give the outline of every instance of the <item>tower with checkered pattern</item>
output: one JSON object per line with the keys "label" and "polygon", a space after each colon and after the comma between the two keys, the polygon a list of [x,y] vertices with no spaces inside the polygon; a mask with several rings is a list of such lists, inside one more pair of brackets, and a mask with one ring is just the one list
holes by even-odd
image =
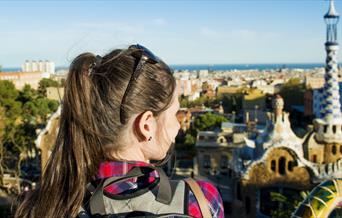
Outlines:
{"label": "tower with checkered pattern", "polygon": [[339,50],[339,46],[337,42],[337,24],[339,19],[339,15],[336,10],[334,4],[334,0],[330,0],[330,6],[329,11],[325,14],[324,18],[326,22],[327,26],[326,40],[325,47],[327,54],[325,70],[325,83],[323,91],[321,110],[320,112],[321,116],[314,121],[315,129],[317,133],[316,136],[317,141],[327,143],[342,143],[342,118],[340,100],[338,79],[337,56],[337,51]]}

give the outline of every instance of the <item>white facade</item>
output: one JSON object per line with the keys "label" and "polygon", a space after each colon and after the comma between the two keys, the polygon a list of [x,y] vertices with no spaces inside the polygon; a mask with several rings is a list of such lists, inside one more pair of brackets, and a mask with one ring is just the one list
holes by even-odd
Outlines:
{"label": "white facade", "polygon": [[[55,63],[47,60],[43,61],[42,60],[36,61],[30,61],[26,60],[24,64],[22,66],[22,71],[25,72],[41,72],[47,74],[47,75],[56,73],[55,72]],[[48,75],[47,77],[49,77]]]}

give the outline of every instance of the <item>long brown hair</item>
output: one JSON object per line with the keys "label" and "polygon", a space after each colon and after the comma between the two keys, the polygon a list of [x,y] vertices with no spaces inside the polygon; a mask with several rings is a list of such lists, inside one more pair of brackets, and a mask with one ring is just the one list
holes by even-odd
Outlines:
{"label": "long brown hair", "polygon": [[[116,49],[105,56],[99,61],[93,53],[84,53],[75,58],[70,67],[65,87],[65,94],[62,104],[62,110],[60,118],[60,126],[55,145],[38,186],[18,207],[15,217],[76,217],[85,195],[85,187],[87,183],[94,179],[100,162],[112,158],[108,155],[112,150],[123,149],[124,145],[120,143],[122,134],[127,128],[127,121],[124,125],[120,123],[120,103],[131,76],[139,60],[133,56],[133,52],[140,52],[139,50],[129,49]],[[156,116],[168,108],[171,102],[175,88],[175,80],[168,66],[164,62],[160,61],[156,64],[145,63],[139,78],[132,85],[128,93],[125,104],[125,120],[129,119],[132,115],[149,110]]]}

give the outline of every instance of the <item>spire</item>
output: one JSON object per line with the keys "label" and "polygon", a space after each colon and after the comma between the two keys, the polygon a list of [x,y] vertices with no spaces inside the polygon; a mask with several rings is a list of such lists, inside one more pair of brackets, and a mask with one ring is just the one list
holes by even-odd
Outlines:
{"label": "spire", "polygon": [[339,89],[338,78],[337,55],[338,48],[337,37],[337,24],[339,15],[335,9],[333,0],[330,0],[330,6],[329,10],[324,17],[326,21],[327,25],[327,35],[326,50],[327,54],[325,72],[325,83],[323,93],[323,106],[321,109],[321,116],[324,120],[328,122],[332,122],[337,119],[342,120],[341,110]]}
{"label": "spire", "polygon": [[284,105],[284,101],[282,97],[280,95],[276,95],[273,101],[273,105],[274,113],[276,117],[282,116],[283,112]]}
{"label": "spire", "polygon": [[337,142],[342,142],[342,134],[341,130],[342,124],[342,117],[340,99],[338,75],[337,54],[339,47],[337,41],[337,25],[339,16],[334,6],[334,1],[330,0],[330,6],[329,10],[324,17],[327,25],[327,39],[325,45],[325,47],[327,54],[325,70],[325,83],[323,88],[321,108],[321,115],[320,119],[315,120],[316,140],[328,143]]}
{"label": "spire", "polygon": [[325,14],[324,18],[326,18],[339,17],[339,15],[335,8],[334,1],[335,0],[330,0],[330,6],[329,11]]}

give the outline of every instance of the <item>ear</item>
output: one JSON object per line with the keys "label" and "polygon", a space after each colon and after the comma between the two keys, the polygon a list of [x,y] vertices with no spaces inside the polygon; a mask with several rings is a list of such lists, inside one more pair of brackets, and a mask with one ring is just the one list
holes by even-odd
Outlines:
{"label": "ear", "polygon": [[156,123],[155,118],[153,115],[154,114],[150,111],[147,111],[137,116],[134,123],[135,132],[137,133],[138,140],[141,141],[147,141],[151,136],[154,137],[154,131]]}

